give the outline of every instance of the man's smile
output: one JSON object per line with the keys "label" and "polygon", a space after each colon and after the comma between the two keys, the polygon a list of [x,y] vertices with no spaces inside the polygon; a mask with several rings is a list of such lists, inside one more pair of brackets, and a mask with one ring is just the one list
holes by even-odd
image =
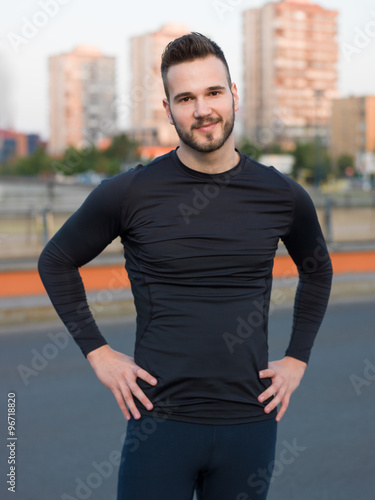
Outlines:
{"label": "man's smile", "polygon": [[213,131],[216,126],[221,120],[215,120],[217,121],[212,121],[201,124],[196,125],[191,128],[201,131],[199,132],[209,132]]}

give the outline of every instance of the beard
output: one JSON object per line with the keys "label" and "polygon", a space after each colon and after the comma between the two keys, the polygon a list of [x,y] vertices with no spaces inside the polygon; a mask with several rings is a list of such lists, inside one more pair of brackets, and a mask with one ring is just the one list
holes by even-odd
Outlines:
{"label": "beard", "polygon": [[[203,118],[197,121],[191,126],[190,130],[183,130],[177,123],[174,118],[172,112],[171,114],[175,129],[181,141],[192,149],[201,153],[209,153],[220,149],[225,143],[233,132],[235,119],[234,101],[233,99],[232,112],[229,120],[224,121],[222,117],[214,118]],[[196,128],[215,123],[224,123],[224,126],[222,127],[222,131],[219,137],[215,139],[212,133],[205,133],[205,139],[201,140],[197,139],[194,135],[194,131]]]}

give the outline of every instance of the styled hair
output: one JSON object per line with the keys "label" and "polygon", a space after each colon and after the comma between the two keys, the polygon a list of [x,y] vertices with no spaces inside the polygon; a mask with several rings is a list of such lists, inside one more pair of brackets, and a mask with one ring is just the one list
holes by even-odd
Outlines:
{"label": "styled hair", "polygon": [[227,71],[229,86],[231,85],[231,79],[229,67],[223,52],[221,48],[212,40],[198,32],[192,32],[192,33],[182,36],[170,42],[166,47],[162,55],[161,62],[161,72],[165,93],[168,100],[169,100],[169,93],[167,83],[167,72],[170,67],[181,63],[193,61],[197,59],[203,59],[211,55],[216,57],[224,63]]}

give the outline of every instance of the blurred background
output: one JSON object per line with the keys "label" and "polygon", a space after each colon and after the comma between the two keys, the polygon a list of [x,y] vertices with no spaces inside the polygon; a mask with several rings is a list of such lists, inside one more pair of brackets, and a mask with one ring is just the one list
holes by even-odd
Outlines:
{"label": "blurred background", "polygon": [[164,96],[160,76],[160,55],[169,41],[190,31],[204,32],[218,42],[224,50],[240,94],[240,110],[237,115],[236,138],[238,149],[267,165],[272,165],[298,180],[312,195],[328,240],[332,244],[358,242],[362,244],[375,241],[374,186],[375,154],[375,71],[372,64],[375,56],[375,10],[369,1],[345,2],[282,1],[267,3],[251,0],[226,0],[195,3],[182,14],[175,3],[166,1],[124,5],[109,0],[105,6],[93,5],[84,0],[25,2],[13,3],[2,20],[0,55],[0,259],[35,258],[47,240],[101,179],[129,169],[139,162],[146,162],[176,147],[177,135],[167,121],[161,102]]}
{"label": "blurred background", "polygon": [[[375,6],[370,0],[281,0],[270,2],[259,0],[191,0],[187,5],[169,0],[134,2],[71,0],[24,0],[8,4],[0,19],[0,335],[4,346],[2,392],[18,391],[21,399],[19,418],[25,433],[19,481],[20,499],[89,498],[101,500],[114,500],[114,471],[106,482],[102,473],[100,486],[87,487],[88,467],[77,458],[73,469],[87,486],[78,492],[73,470],[64,470],[64,462],[88,442],[78,431],[89,419],[94,439],[96,407],[92,402],[102,401],[100,421],[115,420],[108,451],[117,449],[123,423],[105,388],[80,386],[65,373],[66,367],[96,385],[75,346],[61,347],[67,339],[53,342],[62,331],[36,272],[36,263],[43,246],[100,181],[171,151],[178,143],[174,128],[170,126],[161,103],[164,96],[160,75],[160,55],[169,41],[193,30],[207,34],[223,48],[240,95],[235,131],[237,148],[265,165],[271,165],[302,183],[313,199],[331,253],[335,275],[328,318],[322,328],[332,341],[318,341],[316,373],[306,384],[315,399],[319,424],[324,425],[322,401],[314,383],[322,370],[329,374],[333,401],[346,417],[339,427],[324,435],[326,462],[319,461],[319,453],[295,462],[292,482],[291,467],[284,467],[275,480],[272,500],[372,499],[374,481],[368,464],[374,463],[373,429],[375,352],[372,336],[375,317],[372,306],[375,293]],[[129,285],[123,266],[123,251],[117,239],[101,255],[81,271],[93,312],[116,344],[131,353],[134,330],[134,313]],[[34,398],[48,406],[54,401],[56,412],[49,412],[65,438],[71,417],[69,408],[54,400],[54,386],[60,395],[77,397],[77,426],[71,435],[83,441],[77,450],[71,441],[62,438],[61,470],[68,475],[51,474],[40,482],[37,470],[48,465],[48,440],[56,432],[52,425],[45,437],[46,452],[27,473],[26,465],[38,443],[31,438],[41,428],[41,411]],[[274,266],[274,324],[285,324],[284,337],[290,327],[283,314],[291,314],[296,281],[296,270],[281,244]],[[296,396],[295,416],[280,434],[292,442],[298,432],[304,437],[305,408],[311,408],[308,396]],[[311,449],[323,430],[310,424]],[[324,470],[336,462],[335,483],[331,483]],[[329,357],[335,352],[348,362],[346,366]],[[319,478],[318,491],[306,477]],[[349,455],[360,457],[352,470]],[[88,391],[90,401],[81,401],[82,391]],[[94,441],[86,453],[91,464]],[[358,432],[358,418],[363,418],[363,433]],[[331,421],[335,418],[333,410],[325,416]],[[354,432],[357,440],[344,441]],[[128,327],[119,326],[125,315]],[[121,344],[118,333],[125,335],[125,343]]]}

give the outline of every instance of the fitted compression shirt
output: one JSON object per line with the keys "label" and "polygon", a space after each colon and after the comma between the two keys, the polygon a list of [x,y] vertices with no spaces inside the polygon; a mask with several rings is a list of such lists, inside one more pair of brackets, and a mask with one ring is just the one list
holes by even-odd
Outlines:
{"label": "fitted compression shirt", "polygon": [[183,165],[175,150],[147,164],[103,181],[47,244],[39,259],[40,276],[55,308],[85,356],[91,351],[107,343],[99,330],[87,304],[85,292],[78,268],[93,259],[116,237],[120,236],[124,247],[125,265],[130,280],[137,315],[134,361],[159,381],[154,387],[141,379],[136,381],[155,407],[150,412],[134,397],[138,410],[143,414],[189,422],[220,424],[244,423],[275,417],[276,410],[267,415],[264,411],[267,402],[260,403],[257,398],[271,383],[270,379],[259,379],[259,371],[268,367],[268,320],[274,256],[281,238],[298,269],[299,279],[295,300],[292,330],[286,355],[308,363],[312,346],[325,312],[330,291],[332,273],[331,262],[311,198],[300,185],[274,168],[265,166],[241,153],[239,164],[222,174],[206,174]]}

